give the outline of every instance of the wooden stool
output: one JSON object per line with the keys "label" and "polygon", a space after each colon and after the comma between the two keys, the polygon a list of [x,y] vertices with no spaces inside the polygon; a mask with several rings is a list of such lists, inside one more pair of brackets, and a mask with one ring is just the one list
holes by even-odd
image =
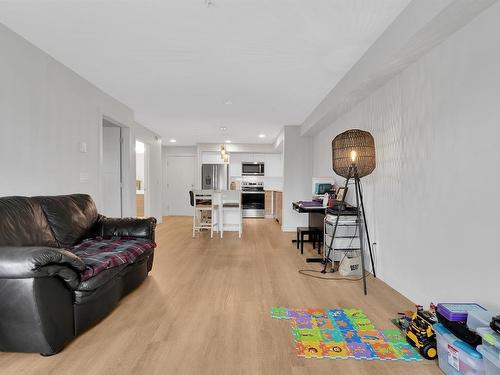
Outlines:
{"label": "wooden stool", "polygon": [[313,242],[313,249],[316,248],[316,241],[318,244],[318,255],[321,251],[321,242],[322,232],[321,228],[315,227],[297,227],[297,238],[296,243],[297,245],[297,249],[299,249],[299,243],[300,245],[301,254],[303,254],[303,245],[305,241],[303,236],[308,235],[308,242]]}

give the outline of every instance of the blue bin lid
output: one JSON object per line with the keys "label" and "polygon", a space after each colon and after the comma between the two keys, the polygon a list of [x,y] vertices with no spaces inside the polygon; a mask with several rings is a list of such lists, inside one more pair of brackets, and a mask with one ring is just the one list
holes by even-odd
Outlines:
{"label": "blue bin lid", "polygon": [[492,353],[486,349],[483,345],[479,345],[477,348],[478,352],[480,352],[484,357],[486,359],[490,362],[496,367],[500,370],[500,359],[497,357]]}
{"label": "blue bin lid", "polygon": [[437,323],[433,325],[433,327],[434,331],[441,335],[450,334],[452,333],[446,329],[441,323]]}
{"label": "blue bin lid", "polygon": [[482,359],[482,355],[476,350],[471,346],[463,341],[455,337],[452,332],[450,332],[442,323],[433,324],[433,328],[435,332],[442,336],[446,335],[450,335],[454,340],[450,343],[464,352],[471,357],[478,359]]}

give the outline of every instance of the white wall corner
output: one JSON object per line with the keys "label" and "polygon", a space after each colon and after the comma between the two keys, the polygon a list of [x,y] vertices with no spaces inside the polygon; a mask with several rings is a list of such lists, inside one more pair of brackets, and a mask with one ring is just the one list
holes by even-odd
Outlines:
{"label": "white wall corner", "polygon": [[308,221],[307,215],[298,213],[292,209],[292,201],[311,199],[311,188],[313,161],[312,137],[308,136],[301,136],[300,126],[284,126],[283,151],[283,166],[284,170],[283,177],[283,208],[282,212],[283,218],[282,228],[295,228],[298,226],[306,226]]}

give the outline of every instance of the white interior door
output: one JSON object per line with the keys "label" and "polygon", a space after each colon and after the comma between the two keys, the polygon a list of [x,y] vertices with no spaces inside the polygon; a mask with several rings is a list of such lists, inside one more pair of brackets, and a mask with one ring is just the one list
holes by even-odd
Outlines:
{"label": "white interior door", "polygon": [[168,215],[177,216],[191,216],[193,213],[193,209],[190,205],[189,196],[189,191],[194,189],[196,168],[196,156],[167,156],[167,199],[168,205],[167,209]]}
{"label": "white interior door", "polygon": [[121,128],[117,126],[103,126],[103,127],[103,153],[102,176],[103,202],[103,207],[102,212],[105,216],[114,217],[122,217],[122,184],[121,161]]}

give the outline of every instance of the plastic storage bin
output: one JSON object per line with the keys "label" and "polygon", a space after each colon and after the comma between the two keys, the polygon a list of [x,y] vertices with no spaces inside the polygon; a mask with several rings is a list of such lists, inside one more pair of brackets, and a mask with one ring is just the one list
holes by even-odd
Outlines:
{"label": "plastic storage bin", "polygon": [[500,334],[499,334],[488,327],[484,328],[477,328],[477,332],[482,338],[482,343],[483,348],[494,355],[498,359],[500,360]]}
{"label": "plastic storage bin", "polygon": [[489,327],[491,321],[494,314],[488,311],[483,311],[479,310],[477,311],[472,311],[468,313],[467,320],[467,326],[471,331],[476,332],[478,328]]}
{"label": "plastic storage bin", "polygon": [[485,374],[488,375],[500,375],[500,359],[496,356],[490,352],[482,345],[481,345],[477,347],[478,353],[482,354],[485,368]]}
{"label": "plastic storage bin", "polygon": [[457,338],[440,323],[433,325],[433,328],[436,334],[439,368],[448,375],[455,375],[459,374],[470,375],[485,375],[485,367],[482,356],[481,354],[469,345]]}
{"label": "plastic storage bin", "polygon": [[486,311],[486,309],[479,305],[474,303],[438,303],[437,307],[437,311],[449,321],[453,321],[455,322],[459,321],[464,322],[467,320],[468,313],[475,311]]}

